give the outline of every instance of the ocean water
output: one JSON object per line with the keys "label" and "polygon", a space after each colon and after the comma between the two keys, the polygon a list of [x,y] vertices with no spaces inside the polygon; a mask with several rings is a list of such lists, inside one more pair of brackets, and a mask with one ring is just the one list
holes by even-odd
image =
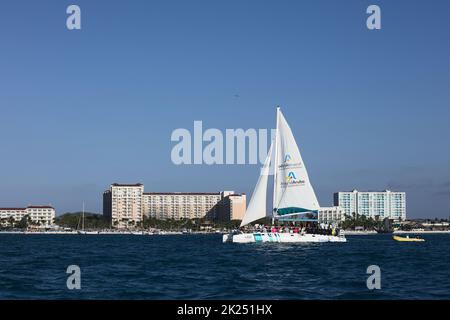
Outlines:
{"label": "ocean water", "polygon": [[[347,244],[256,244],[248,245],[222,244],[220,235],[144,236],[88,235],[12,235],[0,234],[0,299],[181,299],[185,300],[198,299],[357,299],[450,299],[450,235],[425,235],[426,243],[397,243],[388,235],[362,236],[349,236]],[[382,290],[370,291],[366,287],[367,268],[371,265],[379,265],[382,275]],[[81,290],[72,291],[67,289],[66,282],[68,276],[65,271],[69,265],[78,265],[81,269]]]}

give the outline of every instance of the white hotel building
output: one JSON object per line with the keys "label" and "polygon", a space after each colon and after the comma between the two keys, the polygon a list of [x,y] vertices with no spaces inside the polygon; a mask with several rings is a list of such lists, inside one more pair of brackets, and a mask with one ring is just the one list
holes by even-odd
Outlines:
{"label": "white hotel building", "polygon": [[335,207],[321,207],[318,211],[318,219],[319,223],[330,224],[338,224],[345,220],[345,210],[342,208],[338,206],[333,206]]}
{"label": "white hotel building", "polygon": [[0,218],[3,224],[9,224],[9,220],[12,218],[16,223],[23,219],[25,216],[29,216],[32,222],[38,224],[42,227],[49,227],[53,225],[56,214],[55,213],[55,209],[51,206],[37,206],[31,205],[25,208],[0,208]]}
{"label": "white hotel building", "polygon": [[377,192],[362,192],[355,190],[348,192],[338,192],[334,194],[334,205],[339,206],[345,210],[345,214],[349,216],[362,215],[374,218],[378,216],[381,219],[388,218],[394,220],[406,220],[406,192],[394,192],[389,190]]}

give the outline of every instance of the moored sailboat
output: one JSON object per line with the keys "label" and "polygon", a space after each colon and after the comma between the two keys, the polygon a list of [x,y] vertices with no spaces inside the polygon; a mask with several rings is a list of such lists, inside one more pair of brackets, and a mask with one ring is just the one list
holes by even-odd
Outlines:
{"label": "moored sailboat", "polygon": [[[290,127],[280,109],[277,107],[277,122],[275,139],[271,146],[258,180],[247,210],[241,224],[241,228],[267,217],[266,207],[270,168],[273,167],[273,209],[270,215],[273,225],[275,221],[313,224],[318,222],[316,218],[320,207],[298,147]],[[317,242],[346,242],[346,238],[335,231],[325,234],[325,232],[311,232],[304,229],[295,228],[289,232],[279,232],[279,229],[275,228],[269,232],[265,230],[258,232],[243,232],[235,234],[228,234],[223,236],[223,242],[244,243],[267,242],[288,243]]]}
{"label": "moored sailboat", "polygon": [[[85,222],[85,204],[83,201],[83,205],[82,214],[78,223],[77,229],[77,233],[79,234],[83,234],[83,235],[87,234],[87,233],[84,228]],[[81,231],[79,228],[80,222],[81,220]]]}

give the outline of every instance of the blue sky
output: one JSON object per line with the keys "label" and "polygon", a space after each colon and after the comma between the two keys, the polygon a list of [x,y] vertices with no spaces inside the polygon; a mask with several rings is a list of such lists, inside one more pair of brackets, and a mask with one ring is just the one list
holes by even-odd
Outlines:
{"label": "blue sky", "polygon": [[[270,128],[274,127],[275,105],[281,105],[299,143],[321,205],[331,205],[333,191],[357,189],[389,189],[408,192],[408,216],[413,217],[448,217],[450,196],[450,153],[447,140],[450,135],[450,59],[448,1],[404,1],[236,1],[16,1],[3,1],[0,14],[0,206],[24,206],[28,204],[53,204],[59,213],[80,210],[83,199],[90,211],[101,211],[101,193],[111,182],[143,182],[147,191],[207,191],[230,190],[251,193],[257,178],[259,166],[174,166],[170,159],[172,131],[177,128],[193,128],[193,120],[202,120],[205,128]],[[65,26],[67,5],[77,3],[82,9],[82,31],[68,31]],[[366,9],[371,3],[380,5],[382,12],[382,31],[369,31],[366,27]]]}

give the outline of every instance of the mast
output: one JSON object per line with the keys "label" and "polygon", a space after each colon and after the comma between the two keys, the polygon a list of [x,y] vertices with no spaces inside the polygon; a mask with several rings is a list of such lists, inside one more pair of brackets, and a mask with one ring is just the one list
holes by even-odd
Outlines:
{"label": "mast", "polygon": [[277,182],[278,162],[278,154],[279,124],[279,120],[280,108],[281,107],[277,106],[276,127],[275,135],[274,152],[274,158],[273,165],[274,169],[273,190],[273,194],[272,215],[272,225],[274,225],[275,219],[275,211],[277,204],[278,198],[277,200],[276,191]]}
{"label": "mast", "polygon": [[83,205],[82,220],[82,231],[84,231],[84,222],[85,208],[85,204],[83,200]]}

